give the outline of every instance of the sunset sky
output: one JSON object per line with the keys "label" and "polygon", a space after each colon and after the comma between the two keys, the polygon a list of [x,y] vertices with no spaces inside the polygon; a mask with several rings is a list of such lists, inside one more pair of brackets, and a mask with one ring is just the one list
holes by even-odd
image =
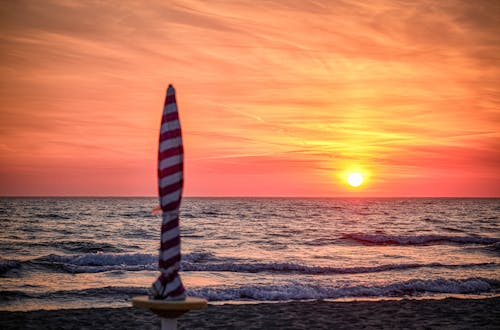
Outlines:
{"label": "sunset sky", "polygon": [[[3,1],[0,6],[0,195],[31,195],[156,196],[156,164],[158,135],[165,92],[169,82],[176,88],[185,145],[185,196],[500,196],[500,1],[363,1],[359,0],[289,1],[78,1]],[[361,186],[349,189],[345,177],[355,170],[366,178]]]}

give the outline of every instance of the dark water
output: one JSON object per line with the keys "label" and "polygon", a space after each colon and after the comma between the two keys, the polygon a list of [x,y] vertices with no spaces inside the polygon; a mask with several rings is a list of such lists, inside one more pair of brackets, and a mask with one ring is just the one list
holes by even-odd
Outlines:
{"label": "dark water", "polygon": [[[182,277],[190,294],[205,297],[212,301],[269,301],[274,300],[412,297],[447,296],[494,296],[500,294],[500,199],[264,199],[242,198],[186,198],[182,204],[181,214],[182,248],[183,252]],[[1,198],[0,203],[0,310],[52,309],[94,306],[126,306],[131,295],[146,294],[146,289],[155,278],[161,217],[150,214],[157,203],[156,198]]]}

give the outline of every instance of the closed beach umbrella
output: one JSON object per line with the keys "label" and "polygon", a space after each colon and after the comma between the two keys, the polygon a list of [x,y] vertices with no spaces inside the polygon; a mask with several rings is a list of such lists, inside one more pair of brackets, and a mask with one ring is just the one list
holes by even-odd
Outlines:
{"label": "closed beach umbrella", "polygon": [[181,132],[174,87],[169,84],[164,106],[159,138],[158,167],[159,200],[162,211],[161,242],[159,256],[159,269],[161,273],[151,287],[150,291],[152,299],[179,300],[185,298],[185,290],[179,275],[180,264],[181,260],[180,245],[179,210],[182,196],[183,182],[183,148]]}

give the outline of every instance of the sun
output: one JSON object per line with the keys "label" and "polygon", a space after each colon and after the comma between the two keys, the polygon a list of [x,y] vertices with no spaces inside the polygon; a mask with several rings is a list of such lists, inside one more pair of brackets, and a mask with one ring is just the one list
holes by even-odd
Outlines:
{"label": "sun", "polygon": [[363,182],[364,178],[363,177],[360,173],[356,172],[352,173],[350,173],[347,178],[347,181],[351,187],[356,187],[360,186]]}

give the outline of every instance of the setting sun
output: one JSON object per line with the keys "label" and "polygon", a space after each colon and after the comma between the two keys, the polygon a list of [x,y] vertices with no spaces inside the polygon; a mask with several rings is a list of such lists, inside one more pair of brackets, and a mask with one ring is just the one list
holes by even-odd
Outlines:
{"label": "setting sun", "polygon": [[360,186],[363,182],[363,176],[359,173],[352,173],[348,176],[347,180],[350,186],[357,187]]}

